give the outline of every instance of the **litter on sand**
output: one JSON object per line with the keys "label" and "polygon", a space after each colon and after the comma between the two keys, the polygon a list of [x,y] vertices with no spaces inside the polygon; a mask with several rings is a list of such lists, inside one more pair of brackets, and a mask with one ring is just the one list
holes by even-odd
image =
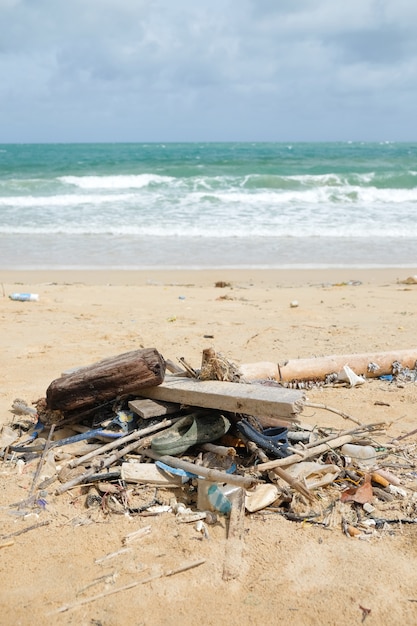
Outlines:
{"label": "litter on sand", "polygon": [[[204,350],[200,369],[180,359],[177,366],[153,348],[132,351],[65,373],[49,384],[44,397],[31,405],[20,399],[12,403],[13,421],[3,427],[0,437],[0,452],[5,470],[17,477],[24,468],[34,476],[26,499],[8,504],[11,511],[27,514],[35,511],[44,523],[54,522],[48,516],[51,500],[74,491],[83,498],[89,520],[113,515],[146,516],[175,515],[179,523],[194,522],[202,541],[210,538],[208,526],[220,518],[227,520],[228,539],[235,548],[243,542],[244,515],[278,515],[294,522],[306,522],[343,532],[347,537],[371,539],[404,524],[417,524],[416,445],[408,439],[415,431],[395,440],[388,436],[386,423],[366,424],[339,411],[350,427],[341,430],[308,423],[303,417],[303,408],[315,406],[338,413],[337,409],[307,402],[308,376],[296,379],[307,386],[296,386],[296,380],[279,380],[280,365],[276,376],[256,377],[255,371],[265,371],[265,363],[238,366],[212,350]],[[320,384],[337,387],[363,385],[379,371],[384,385],[415,383],[417,349],[387,353],[323,358],[320,362]],[[152,531],[152,526],[126,538],[126,543],[141,538]],[[324,364],[344,363],[336,372],[323,371]],[[233,577],[239,574],[226,561],[224,577]],[[313,363],[310,382],[317,379],[317,366]],[[11,537],[3,534],[1,548],[13,544],[4,542]],[[355,362],[362,365],[358,372],[353,369]],[[388,354],[393,360],[388,368]]]}

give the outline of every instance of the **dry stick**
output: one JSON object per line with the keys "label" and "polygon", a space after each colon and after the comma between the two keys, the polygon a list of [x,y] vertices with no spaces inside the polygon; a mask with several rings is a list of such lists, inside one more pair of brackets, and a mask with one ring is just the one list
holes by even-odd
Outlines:
{"label": "dry stick", "polygon": [[143,437],[143,435],[147,435],[158,431],[170,426],[182,418],[178,418],[166,419],[152,426],[139,430],[137,430],[130,434],[110,442],[95,450],[88,453],[83,456],[68,462],[67,467],[72,469],[95,457],[100,455],[113,449],[119,447],[125,443],[136,440]]}
{"label": "dry stick", "polygon": [[51,446],[51,441],[53,433],[55,429],[55,424],[52,424],[47,440],[36,471],[33,480],[29,494],[29,500],[33,495],[44,463],[47,453]]}
{"label": "dry stick", "polygon": [[[134,450],[146,444],[146,441],[142,440],[138,440],[125,447],[121,450],[115,453],[102,462],[101,469],[108,467],[121,458],[125,454]],[[57,488],[54,495],[59,495],[83,482],[96,473],[96,469],[94,468],[78,476]]]}
{"label": "dry stick", "polygon": [[111,553],[106,554],[102,557],[97,558],[94,562],[96,563],[94,564],[100,564],[106,561],[116,557],[122,554],[128,553],[132,551],[131,548],[127,548],[125,547]]}
{"label": "dry stick", "polygon": [[312,448],[307,451],[303,450],[303,455],[299,454],[294,454],[284,458],[260,464],[256,466],[256,470],[266,470],[273,469],[277,467],[284,467],[319,455],[331,449],[340,447],[347,443],[351,442],[353,439],[353,435],[344,435],[322,444],[320,444]]}
{"label": "dry stick", "polygon": [[304,446],[303,445],[303,449],[310,449],[322,444],[336,439],[341,436],[346,435],[353,435],[358,434],[361,432],[367,432],[378,429],[386,423],[377,423],[375,424],[371,424],[366,426],[362,426],[358,428],[340,431],[337,435],[333,434],[315,441],[309,443]]}
{"label": "dry stick", "polygon": [[164,362],[166,363],[166,367],[170,372],[179,376],[186,376],[188,375],[187,371],[179,367],[179,366],[169,359],[168,359]]}
{"label": "dry stick", "polygon": [[278,459],[275,461],[271,461],[257,465],[255,469],[262,470],[266,470],[273,469],[277,467],[291,465],[300,461],[303,461],[326,452],[330,449],[334,449],[342,446],[346,443],[350,442],[355,438],[353,434],[363,431],[375,430],[373,429],[381,424],[373,424],[369,425],[364,425],[359,428],[353,429],[349,431],[343,431],[339,435],[326,437],[317,444],[317,442],[309,444],[298,454],[294,454],[282,459]]}
{"label": "dry stick", "polygon": [[65,612],[106,597],[138,586],[138,585],[147,583],[159,578],[171,576],[191,569],[199,566],[205,563],[205,559],[200,559],[200,560],[192,562],[171,570],[150,576],[140,581],[136,581],[125,585],[121,587],[98,594],[71,604],[64,605],[57,610],[48,614],[50,615]]}
{"label": "dry stick", "polygon": [[125,545],[131,542],[141,538],[151,533],[152,528],[149,524],[149,526],[143,527],[136,531],[134,531],[130,533],[123,538],[122,543]]}
{"label": "dry stick", "polygon": [[392,441],[400,441],[404,439],[417,433],[417,429],[415,429],[401,436],[392,438]]}
{"label": "dry stick", "polygon": [[196,371],[191,365],[186,362],[184,357],[179,357],[178,359],[179,361],[183,366],[187,372],[192,378],[197,379],[198,377],[198,375]]}
{"label": "dry stick", "polygon": [[220,456],[229,457],[227,456],[232,456],[232,457],[236,456],[236,451],[234,447],[229,447],[215,444],[211,443],[207,443],[200,445],[200,448],[207,452],[211,452]]}
{"label": "dry stick", "polygon": [[263,482],[254,478],[231,474],[218,470],[216,470],[191,463],[175,457],[167,455],[160,455],[151,450],[147,449],[143,450],[143,454],[155,460],[160,461],[169,466],[186,471],[202,477],[213,482],[226,483],[248,488],[252,486],[256,483]]}
{"label": "dry stick", "polygon": [[226,581],[238,578],[242,567],[242,558],[244,534],[245,504],[245,492],[241,487],[237,492],[232,495],[230,499],[232,504],[229,521],[228,534],[225,552],[225,557],[224,561],[222,578]]}
{"label": "dry stick", "polygon": [[[304,496],[309,502],[313,502],[315,499],[313,495],[306,486],[297,480],[287,472],[283,468],[275,467],[271,470],[279,477]],[[251,441],[247,441],[246,444],[249,450],[254,453],[265,463],[269,462],[268,458],[264,451],[259,448],[255,443]]]}
{"label": "dry stick", "polygon": [[35,490],[40,474],[42,468],[46,457],[46,455],[51,446],[51,439],[55,428],[55,424],[52,424],[48,437],[46,442],[40,459],[35,473],[29,493],[27,498],[19,502],[13,504],[9,507],[17,507],[21,508],[27,505],[33,504],[34,500],[34,494]]}
{"label": "dry stick", "polygon": [[35,524],[15,532],[6,535],[2,535],[1,538],[2,540],[7,539],[11,537],[15,537],[25,533],[36,529],[43,526],[49,525],[50,521],[46,520]]}
{"label": "dry stick", "polygon": [[[150,437],[141,439],[132,442],[132,443],[110,456],[101,463],[101,469],[104,469],[110,466],[125,455],[132,451],[150,444],[149,443],[152,436]],[[80,476],[78,476],[64,484],[55,491],[55,495],[59,495],[85,481],[96,473],[96,469],[91,469]],[[161,424],[139,431],[142,435],[145,431],[149,433],[152,430],[161,430]],[[166,426],[174,421],[178,421],[179,417],[174,420],[164,420]]]}
{"label": "dry stick", "polygon": [[352,421],[360,426],[363,426],[363,424],[348,414],[345,413],[339,410],[324,404],[319,403],[305,402],[304,403],[305,407],[321,409],[327,410],[331,412],[335,413],[341,416],[342,418],[351,420]]}

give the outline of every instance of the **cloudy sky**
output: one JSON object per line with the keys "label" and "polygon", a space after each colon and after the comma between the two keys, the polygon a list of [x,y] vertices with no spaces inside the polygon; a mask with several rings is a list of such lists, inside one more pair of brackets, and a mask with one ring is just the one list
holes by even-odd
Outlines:
{"label": "cloudy sky", "polygon": [[126,141],[385,141],[417,141],[417,0],[0,0],[0,142]]}

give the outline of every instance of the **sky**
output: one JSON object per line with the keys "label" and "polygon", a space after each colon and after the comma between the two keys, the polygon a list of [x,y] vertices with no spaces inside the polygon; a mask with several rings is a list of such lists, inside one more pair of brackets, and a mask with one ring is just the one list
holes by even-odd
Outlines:
{"label": "sky", "polygon": [[0,143],[21,142],[218,141],[417,141],[417,1],[409,0],[0,0]]}

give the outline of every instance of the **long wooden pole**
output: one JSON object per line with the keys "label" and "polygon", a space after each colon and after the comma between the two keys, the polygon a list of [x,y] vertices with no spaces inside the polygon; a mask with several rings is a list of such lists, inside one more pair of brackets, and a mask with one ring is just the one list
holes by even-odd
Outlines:
{"label": "long wooden pole", "polygon": [[393,363],[397,362],[404,368],[414,369],[417,361],[417,347],[411,349],[355,354],[336,355],[289,360],[282,363],[264,362],[244,364],[239,367],[245,379],[252,380],[267,378],[271,378],[284,382],[307,380],[324,380],[329,374],[339,373],[346,364],[358,375],[362,375],[369,378],[392,374],[393,370]]}

